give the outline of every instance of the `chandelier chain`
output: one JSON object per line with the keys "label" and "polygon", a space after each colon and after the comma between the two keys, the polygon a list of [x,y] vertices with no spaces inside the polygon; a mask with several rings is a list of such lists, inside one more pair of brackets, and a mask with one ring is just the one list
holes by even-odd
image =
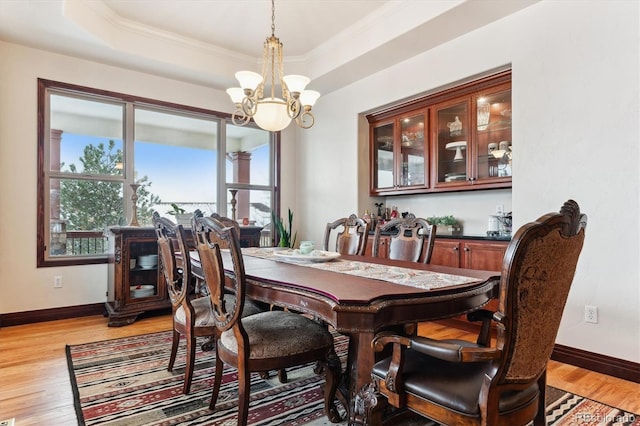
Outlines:
{"label": "chandelier chain", "polygon": [[275,37],[275,0],[272,0],[272,22],[271,26],[272,32],[272,37]]}

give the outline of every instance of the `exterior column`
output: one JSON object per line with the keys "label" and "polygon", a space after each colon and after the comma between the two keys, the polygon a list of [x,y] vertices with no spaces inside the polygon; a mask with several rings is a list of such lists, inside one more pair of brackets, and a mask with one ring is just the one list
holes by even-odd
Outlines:
{"label": "exterior column", "polygon": [[[233,182],[238,183],[250,183],[250,175],[251,153],[240,151],[229,153],[229,154],[233,167]],[[237,196],[237,218],[240,223],[243,217],[249,217],[250,213],[250,194],[248,190],[239,190]]]}

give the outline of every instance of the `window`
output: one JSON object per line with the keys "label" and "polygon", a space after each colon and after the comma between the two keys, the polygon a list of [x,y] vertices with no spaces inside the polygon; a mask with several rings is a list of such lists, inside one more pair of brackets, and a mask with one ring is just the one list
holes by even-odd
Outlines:
{"label": "window", "polygon": [[131,225],[135,210],[137,222],[142,226],[150,226],[153,211],[158,211],[163,216],[181,209],[189,213],[198,208],[208,215],[214,212],[267,228],[276,198],[278,135],[251,126],[237,127],[221,113],[45,80],[38,80],[38,169],[38,267],[98,263],[105,263],[109,254],[105,231],[112,226]]}

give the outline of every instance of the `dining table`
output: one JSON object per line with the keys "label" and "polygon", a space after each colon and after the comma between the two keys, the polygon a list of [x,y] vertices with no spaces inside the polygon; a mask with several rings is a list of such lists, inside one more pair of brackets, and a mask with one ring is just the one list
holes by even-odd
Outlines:
{"label": "dining table", "polygon": [[[270,305],[313,316],[349,338],[346,366],[341,388],[348,410],[357,392],[370,382],[370,374],[376,358],[371,342],[376,333],[385,330],[397,329],[404,325],[453,317],[480,309],[498,295],[500,272],[473,270],[362,256],[340,255],[336,253],[316,251],[306,258],[297,251],[274,248],[242,248],[246,282],[246,296]],[[202,274],[197,252],[192,250],[191,257],[194,275]],[[231,271],[230,255],[224,260],[225,268]]]}

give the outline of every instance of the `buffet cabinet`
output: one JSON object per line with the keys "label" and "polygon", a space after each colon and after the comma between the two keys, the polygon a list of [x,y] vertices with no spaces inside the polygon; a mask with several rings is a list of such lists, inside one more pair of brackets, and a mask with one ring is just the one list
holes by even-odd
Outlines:
{"label": "buffet cabinet", "polygon": [[494,271],[500,271],[502,267],[502,263],[508,243],[507,241],[479,240],[449,239],[447,238],[436,238],[434,245],[430,264],[470,269]]}
{"label": "buffet cabinet", "polygon": [[[156,263],[150,263],[146,260],[154,256],[158,256],[157,238],[153,227],[118,226],[109,228],[108,237],[109,251],[107,300],[105,304],[109,326],[124,326],[132,323],[144,312],[170,308],[171,304],[159,257]],[[240,226],[240,247],[259,246],[261,226]]]}
{"label": "buffet cabinet", "polygon": [[108,240],[109,244],[108,289],[106,306],[109,326],[121,326],[133,323],[140,314],[149,311],[170,308],[171,306],[165,281],[160,272],[160,265],[159,261],[155,264],[141,264],[138,259],[158,255],[157,238],[153,227],[143,227],[123,226],[109,228]]}
{"label": "buffet cabinet", "polygon": [[370,195],[379,196],[511,187],[512,174],[511,85],[511,71],[506,71],[373,114],[368,115],[370,139]]}
{"label": "buffet cabinet", "polygon": [[[494,240],[482,238],[468,239],[437,236],[435,241],[430,264],[436,265],[470,269],[494,271],[500,271],[502,267],[502,261],[508,245],[508,241]],[[383,258],[388,258],[389,236],[383,235],[380,238],[380,242],[378,250],[378,257]],[[365,252],[365,256],[372,256],[373,236],[369,236]]]}

